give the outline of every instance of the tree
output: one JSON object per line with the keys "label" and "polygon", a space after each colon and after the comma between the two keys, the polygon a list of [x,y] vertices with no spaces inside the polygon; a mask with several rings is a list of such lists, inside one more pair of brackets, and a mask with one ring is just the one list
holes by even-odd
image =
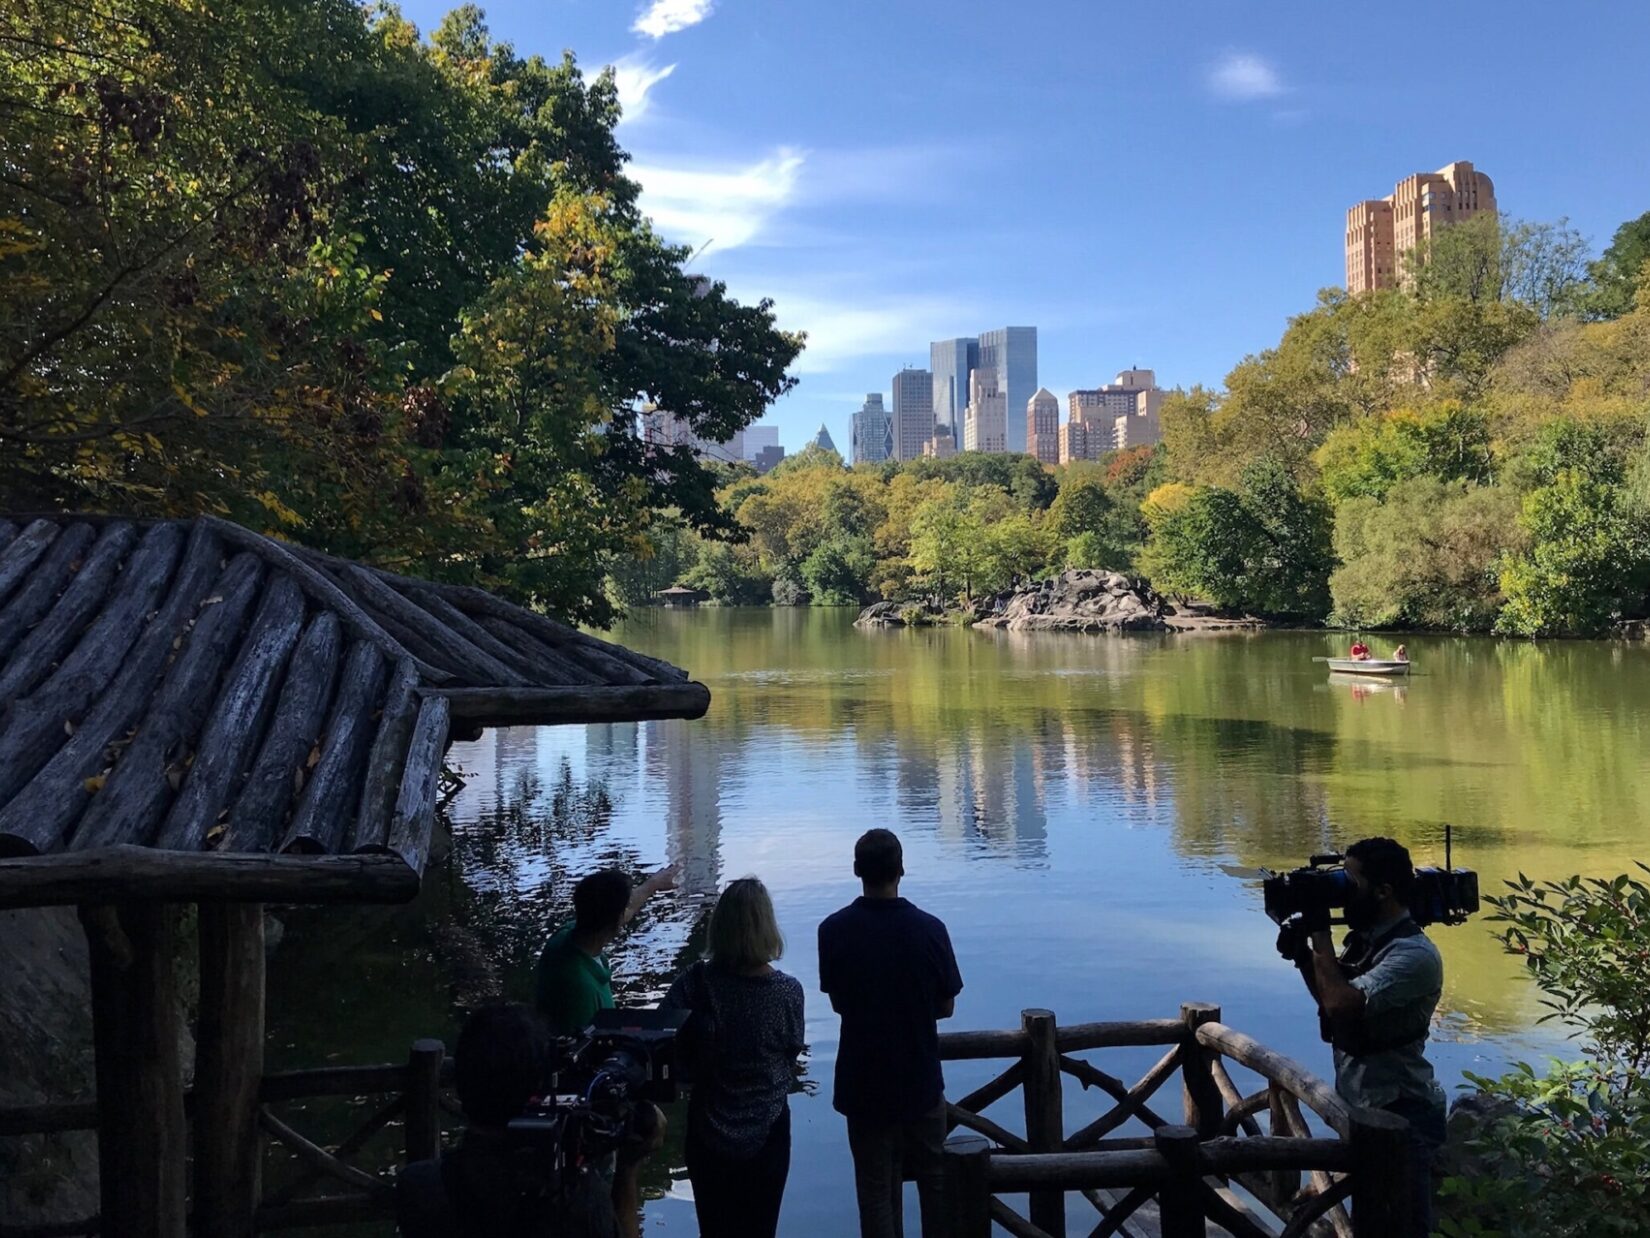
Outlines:
{"label": "tree", "polygon": [[1404,256],[1405,269],[1412,272],[1416,296],[1423,301],[1463,301],[1475,304],[1508,302],[1529,308],[1539,320],[1577,312],[1587,279],[1587,243],[1563,218],[1555,222],[1522,221],[1485,212],[1435,231],[1426,243]]}
{"label": "tree", "polygon": [[1511,489],[1417,476],[1397,482],[1382,497],[1349,497],[1336,508],[1333,545],[1339,563],[1329,580],[1336,622],[1353,627],[1417,627],[1481,632],[1494,625],[1503,604],[1498,575],[1503,558],[1521,551],[1526,543],[1518,524],[1519,499]]}
{"label": "tree", "polygon": [[1596,635],[1621,618],[1643,614],[1650,575],[1650,551],[1642,525],[1633,519],[1620,463],[1597,428],[1561,420],[1546,427],[1527,465],[1537,485],[1524,498],[1519,523],[1529,537],[1529,549],[1506,560],[1500,582],[1507,601],[1496,630],[1522,635]]}
{"label": "tree", "polygon": [[715,600],[730,605],[761,605],[774,599],[774,579],[762,571],[751,547],[719,542],[707,542],[701,548],[697,563],[682,577],[682,583],[689,587],[702,590]]}
{"label": "tree", "polygon": [[1593,318],[1612,319],[1632,312],[1641,289],[1650,287],[1650,275],[1646,272],[1650,259],[1650,210],[1635,219],[1623,223],[1614,233],[1611,243],[1589,269],[1591,283],[1584,300],[1585,309]]}
{"label": "tree", "polygon": [[815,605],[857,605],[865,600],[876,561],[870,539],[865,536],[838,532],[822,541],[801,565],[801,576]]}
{"label": "tree", "polygon": [[1394,485],[1411,478],[1428,475],[1448,480],[1488,482],[1492,471],[1489,422],[1481,411],[1464,407],[1457,401],[1445,401],[1422,411],[1400,409],[1353,423],[1331,433],[1315,455],[1326,495],[1337,504],[1353,497],[1383,498]]}

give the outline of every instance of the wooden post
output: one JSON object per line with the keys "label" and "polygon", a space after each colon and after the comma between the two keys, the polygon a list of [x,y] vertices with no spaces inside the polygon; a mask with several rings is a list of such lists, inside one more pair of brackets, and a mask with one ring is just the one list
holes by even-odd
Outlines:
{"label": "wooden post", "polygon": [[432,1039],[420,1039],[413,1043],[409,1054],[406,1093],[405,1134],[405,1149],[408,1162],[432,1159],[440,1154],[441,1109],[439,1099],[440,1074],[445,1052],[443,1042]]}
{"label": "wooden post", "polygon": [[1200,1044],[1196,1037],[1197,1028],[1206,1023],[1220,1022],[1221,1007],[1202,1003],[1182,1003],[1181,1016],[1186,1028],[1182,1057],[1184,1112],[1186,1124],[1194,1128],[1202,1139],[1215,1138],[1221,1134],[1224,1116],[1224,1102],[1212,1071],[1214,1052]]}
{"label": "wooden post", "polygon": [[989,1179],[991,1144],[979,1135],[953,1135],[947,1139],[944,1148],[947,1238],[990,1238],[992,1226],[990,1206],[992,1196]]}
{"label": "wooden post", "polygon": [[[1022,1029],[1029,1041],[1023,1057],[1024,1072],[1023,1089],[1027,1140],[1031,1153],[1056,1153],[1063,1150],[1063,1102],[1056,1020],[1052,1011],[1029,1009],[1022,1012]],[[1065,1238],[1065,1192],[1058,1190],[1038,1190],[1030,1193],[1030,1221],[1053,1238]]]}
{"label": "wooden post", "polygon": [[[1273,1205],[1273,1210],[1281,1217],[1286,1219],[1290,1203],[1297,1195],[1301,1186],[1301,1172],[1294,1170],[1273,1170],[1264,1175],[1272,1197],[1268,1202]],[[1275,1137],[1287,1137],[1295,1134],[1285,1106],[1283,1089],[1275,1083],[1268,1083],[1269,1134]]]}
{"label": "wooden post", "polygon": [[188,1153],[179,1044],[180,1026],[174,965],[177,942],[178,907],[169,903],[83,904],[80,912],[89,948],[99,1123],[98,1127],[101,1233],[105,1238],[183,1238],[186,1222],[186,1169]]}
{"label": "wooden post", "polygon": [[1396,1115],[1379,1110],[1355,1109],[1351,1112],[1350,1135],[1353,1158],[1351,1203],[1354,1238],[1401,1238],[1416,1232],[1413,1212],[1412,1169],[1409,1144],[1409,1123]]}
{"label": "wooden post", "polygon": [[1170,1175],[1159,1196],[1161,1238],[1205,1238],[1206,1231],[1202,1201],[1202,1178],[1199,1155],[1199,1136],[1195,1127],[1169,1125],[1158,1128],[1154,1133],[1155,1148],[1168,1163]]}
{"label": "wooden post", "polygon": [[262,1146],[257,1114],[264,1059],[265,1009],[265,960],[264,909],[261,903],[219,903],[199,903],[200,991],[193,1116],[195,1232],[203,1238],[252,1238],[259,1199]]}

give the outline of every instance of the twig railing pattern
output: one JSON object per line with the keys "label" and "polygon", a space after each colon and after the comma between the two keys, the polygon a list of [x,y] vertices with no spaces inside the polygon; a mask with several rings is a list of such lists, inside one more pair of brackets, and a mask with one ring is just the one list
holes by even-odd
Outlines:
{"label": "twig railing pattern", "polygon": [[[258,1123],[271,1145],[282,1147],[301,1168],[284,1184],[263,1194],[256,1216],[256,1229],[268,1231],[386,1219],[393,1216],[393,1189],[390,1180],[353,1163],[372,1140],[393,1123],[401,1123],[405,1163],[432,1158],[439,1153],[443,1126],[458,1115],[456,1103],[444,1092],[452,1083],[452,1062],[439,1040],[414,1041],[406,1065],[343,1066],[265,1074],[259,1092]],[[345,1137],[328,1149],[306,1136],[276,1112],[277,1107],[295,1101],[330,1097],[383,1097]],[[75,1101],[0,1110],[0,1137],[96,1129],[96,1101]],[[4,1238],[55,1238],[98,1233],[101,1220],[96,1216],[70,1222],[4,1226]]]}
{"label": "twig railing pattern", "polygon": [[[1135,1217],[1142,1206],[1155,1199],[1162,1238],[1202,1237],[1211,1222],[1238,1238],[1300,1238],[1325,1225],[1338,1238],[1370,1238],[1405,1232],[1410,1201],[1405,1123],[1389,1115],[1350,1109],[1331,1087],[1287,1057],[1220,1023],[1219,1007],[1188,1003],[1178,1019],[1059,1026],[1050,1011],[1026,1010],[1019,1030],[943,1033],[940,1054],[948,1060],[1012,1058],[1006,1069],[947,1107],[954,1135],[946,1147],[949,1224],[957,1238],[985,1238],[995,1224],[1018,1238],[1066,1238],[1066,1194],[1076,1191],[1099,1213],[1091,1238],[1144,1235]],[[1096,1049],[1160,1047],[1163,1055],[1132,1085],[1077,1055]],[[1064,1129],[1062,1077],[1101,1091],[1114,1102],[1103,1114],[1068,1135]],[[1023,1094],[1024,1135],[984,1113],[1017,1090]],[[1234,1082],[1228,1063],[1260,1076],[1260,1088],[1246,1094]],[[1181,1080],[1181,1102],[1175,1114],[1158,1094],[1176,1076]],[[1314,1137],[1302,1109],[1314,1112],[1331,1136]],[[1113,1133],[1133,1121],[1147,1128],[1145,1136],[1117,1137]],[[999,1197],[1019,1194],[1029,1197],[1024,1216]]]}

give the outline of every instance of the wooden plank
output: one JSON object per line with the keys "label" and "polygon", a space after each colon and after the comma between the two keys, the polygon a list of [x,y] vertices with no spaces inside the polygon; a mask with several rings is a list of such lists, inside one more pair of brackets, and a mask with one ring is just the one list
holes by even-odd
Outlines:
{"label": "wooden plank", "polygon": [[942,1032],[938,1034],[939,1054],[942,1060],[972,1060],[992,1058],[1022,1058],[1027,1044],[1024,1030],[970,1030]]}
{"label": "wooden plank", "polygon": [[155,840],[157,846],[175,850],[197,850],[206,845],[210,830],[226,812],[237,781],[248,766],[277,700],[276,686],[302,630],[305,602],[296,584],[282,573],[273,578],[263,596],[241,648],[211,708],[193,760]]}
{"label": "wooden plank", "polygon": [[290,659],[277,703],[254,764],[230,810],[220,852],[273,851],[275,841],[283,835],[297,780],[308,773],[308,757],[319,741],[334,690],[343,638],[339,621],[330,611],[312,617]]}
{"label": "wooden plank", "polygon": [[180,1018],[175,964],[179,908],[167,903],[85,905],[80,911],[87,938],[91,980],[96,1085],[99,1108],[98,1151],[102,1233],[113,1238],[180,1238],[185,1233],[188,1144],[180,1053]]}
{"label": "wooden plank", "polygon": [[525,686],[528,681],[500,660],[477,646],[461,633],[445,625],[437,617],[391,587],[376,572],[355,563],[346,570],[340,583],[353,592],[366,606],[425,642],[438,656],[437,664],[447,667],[478,686]]}
{"label": "wooden plank", "polygon": [[1116,1022],[1094,1022],[1060,1027],[1059,1047],[1063,1054],[1105,1048],[1179,1044],[1186,1030],[1183,1021],[1177,1018]]}
{"label": "wooden plank", "polygon": [[224,669],[239,646],[245,623],[257,600],[264,577],[263,565],[250,554],[237,556],[223,574],[211,596],[205,599],[157,690],[147,699],[137,698],[136,734],[120,753],[101,788],[92,795],[68,841],[74,849],[98,848],[123,843],[150,844],[185,772],[185,763],[206,716]]}
{"label": "wooden plank", "polygon": [[507,620],[496,616],[485,616],[479,620],[484,630],[495,636],[500,642],[517,651],[521,658],[533,667],[532,679],[536,682],[553,685],[574,684],[607,685],[605,678],[559,653],[550,646]]}
{"label": "wooden plank", "polygon": [[459,633],[477,647],[511,668],[520,676],[522,684],[542,684],[541,673],[530,660],[437,593],[413,586],[403,578],[389,577],[388,581],[449,629]]}
{"label": "wooden plank", "polygon": [[1196,1036],[1200,1044],[1224,1054],[1272,1082],[1276,1082],[1318,1114],[1331,1128],[1344,1137],[1349,1131],[1349,1109],[1332,1088],[1295,1061],[1220,1023],[1205,1023],[1197,1029]]}
{"label": "wooden plank", "polygon": [[374,717],[382,700],[386,673],[385,659],[376,644],[358,639],[348,651],[320,747],[320,755],[299,796],[291,824],[280,845],[280,850],[327,854],[337,852],[344,838],[345,818],[353,813],[359,802],[359,777],[368,755],[374,731]]}
{"label": "wooden plank", "polygon": [[1066,1190],[1146,1186],[1159,1186],[1169,1178],[1168,1164],[1156,1149],[1139,1151],[1064,1153],[1033,1156],[1015,1155],[993,1155],[991,1166],[991,1187],[995,1193],[1017,1193],[1045,1187]]}
{"label": "wooden plank", "polygon": [[[373,642],[392,658],[413,656],[328,576],[296,553],[294,549],[275,540],[216,517],[202,516],[200,522],[216,531],[226,543],[253,551],[266,561],[291,575],[311,598],[337,613],[344,626],[359,638]],[[452,677],[445,670],[419,662],[421,672],[432,682],[444,682]]]}
{"label": "wooden plank", "polygon": [[449,700],[454,721],[486,726],[532,725],[702,717],[709,708],[710,692],[702,684],[562,688],[437,688],[430,691]]}
{"label": "wooden plank", "polygon": [[49,519],[37,519],[24,528],[0,553],[0,603],[4,600],[28,575],[53,541],[59,536],[59,524]]}
{"label": "wooden plank", "polygon": [[202,1238],[253,1238],[260,1191],[262,1148],[256,1114],[264,1060],[265,949],[263,904],[204,902],[198,906],[200,993],[193,1096],[194,1193],[194,1233]]}
{"label": "wooden plank", "polygon": [[402,783],[392,820],[387,846],[413,873],[421,873],[427,856],[434,819],[442,762],[449,736],[449,714],[447,702],[444,697],[428,695],[423,699],[408,748]]}
{"label": "wooden plank", "polygon": [[13,594],[0,608],[0,665],[4,664],[7,655],[44,616],[81,566],[87,551],[96,537],[95,530],[88,524],[76,523],[61,532]]}
{"label": "wooden plank", "polygon": [[220,583],[218,542],[204,538],[191,545],[164,602],[125,653],[120,668],[66,742],[60,741],[65,722],[57,720],[55,741],[63,744],[30,781],[0,808],[0,853],[44,852],[61,846],[91,797],[96,784],[87,784],[105,768],[107,749],[135,728],[150,707],[152,695],[174,651],[174,642],[183,637],[215,581]]}
{"label": "wooden plank", "polygon": [[1197,1029],[1206,1024],[1219,1022],[1221,1014],[1220,1006],[1204,1003],[1182,1003],[1181,1014],[1186,1037],[1182,1055],[1183,1111],[1186,1124],[1197,1130],[1200,1138],[1209,1139],[1220,1134],[1224,1121],[1224,1105],[1212,1067],[1218,1055],[1199,1043],[1196,1036]]}
{"label": "wooden plank", "polygon": [[392,669],[381,716],[368,758],[359,804],[353,821],[349,822],[342,850],[384,849],[387,845],[395,806],[403,779],[407,750],[419,705],[417,667],[409,660],[402,660]]}
{"label": "wooden plank", "polygon": [[172,852],[126,845],[103,849],[0,859],[0,908],[50,906],[115,900],[192,902],[204,899],[304,904],[405,902],[417,895],[419,876],[395,855],[297,856]]}
{"label": "wooden plank", "polygon": [[136,539],[136,530],[127,522],[107,526],[59,591],[48,600],[46,609],[29,620],[27,629],[20,618],[0,618],[0,705],[26,693],[58,664],[91,621]]}

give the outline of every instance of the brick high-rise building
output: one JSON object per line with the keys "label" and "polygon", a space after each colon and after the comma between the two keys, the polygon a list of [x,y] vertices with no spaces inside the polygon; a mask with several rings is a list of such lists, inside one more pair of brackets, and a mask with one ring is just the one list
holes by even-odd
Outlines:
{"label": "brick high-rise building", "polygon": [[933,437],[935,422],[933,407],[933,376],[931,371],[906,367],[894,376],[892,382],[892,423],[894,458],[904,462],[921,457],[923,444]]}
{"label": "brick high-rise building", "polygon": [[1113,383],[1098,388],[1073,391],[1068,396],[1069,421],[1060,429],[1058,440],[1060,464],[1080,459],[1095,460],[1108,451],[1158,443],[1161,437],[1159,410],[1166,393],[1156,386],[1154,370],[1130,369],[1119,373]]}
{"label": "brick high-rise building", "polygon": [[1007,452],[1007,397],[998,384],[994,371],[981,368],[974,371],[970,377],[970,396],[965,415],[964,451]]}
{"label": "brick high-rise building", "polygon": [[1408,254],[1430,240],[1439,228],[1485,213],[1496,214],[1497,207],[1492,180],[1467,161],[1458,161],[1432,173],[1417,173],[1402,179],[1385,199],[1363,201],[1348,209],[1345,242],[1347,290],[1353,294],[1400,285],[1407,278],[1402,268]]}
{"label": "brick high-rise building", "polygon": [[1039,388],[1026,407],[1026,453],[1046,464],[1058,464],[1060,460],[1059,427],[1059,400],[1046,388]]}

